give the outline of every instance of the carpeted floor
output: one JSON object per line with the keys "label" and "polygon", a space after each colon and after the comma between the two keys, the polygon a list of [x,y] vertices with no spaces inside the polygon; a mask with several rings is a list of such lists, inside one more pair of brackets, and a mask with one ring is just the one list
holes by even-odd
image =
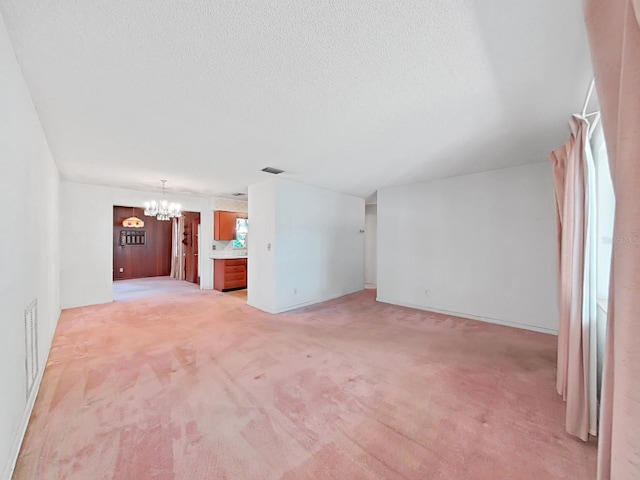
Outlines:
{"label": "carpeted floor", "polygon": [[62,314],[40,392],[14,476],[18,480],[169,479],[340,479],[501,480],[590,479],[595,477],[595,446],[569,437],[563,430],[563,403],[555,392],[555,337],[377,303],[373,289],[275,317],[249,308],[240,297],[202,290],[191,284],[162,278],[116,282],[116,303],[68,310]]}

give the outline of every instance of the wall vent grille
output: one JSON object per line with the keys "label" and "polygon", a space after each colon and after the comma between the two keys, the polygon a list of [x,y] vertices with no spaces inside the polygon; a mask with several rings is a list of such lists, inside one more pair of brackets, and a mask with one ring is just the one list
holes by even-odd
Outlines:
{"label": "wall vent grille", "polygon": [[39,365],[38,358],[38,315],[37,300],[34,300],[25,311],[25,348],[26,356],[25,361],[27,382],[26,383],[26,391],[27,399],[29,399],[37,377]]}

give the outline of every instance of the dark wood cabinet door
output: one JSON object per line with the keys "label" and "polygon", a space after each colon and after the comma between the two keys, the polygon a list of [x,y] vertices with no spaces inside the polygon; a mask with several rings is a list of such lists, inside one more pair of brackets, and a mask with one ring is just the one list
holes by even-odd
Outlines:
{"label": "dark wood cabinet door", "polygon": [[242,289],[247,287],[247,259],[214,259],[214,290],[225,291],[235,289]]}
{"label": "dark wood cabinet door", "polygon": [[225,241],[230,241],[235,239],[236,233],[236,218],[239,218],[238,215],[243,215],[242,213],[225,211],[214,211],[214,240]]}

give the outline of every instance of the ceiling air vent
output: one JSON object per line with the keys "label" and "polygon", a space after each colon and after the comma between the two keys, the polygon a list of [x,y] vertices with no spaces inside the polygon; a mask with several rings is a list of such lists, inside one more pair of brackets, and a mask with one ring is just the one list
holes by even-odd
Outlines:
{"label": "ceiling air vent", "polygon": [[282,173],[285,171],[276,168],[270,167],[265,167],[267,168],[263,168],[262,171],[268,173],[277,175]]}

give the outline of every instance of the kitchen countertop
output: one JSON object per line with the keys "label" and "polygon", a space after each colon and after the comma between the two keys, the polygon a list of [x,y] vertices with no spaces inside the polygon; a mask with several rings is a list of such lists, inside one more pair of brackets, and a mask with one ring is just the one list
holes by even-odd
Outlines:
{"label": "kitchen countertop", "polygon": [[237,255],[229,254],[211,253],[210,256],[211,259],[246,259],[249,257],[245,254]]}

